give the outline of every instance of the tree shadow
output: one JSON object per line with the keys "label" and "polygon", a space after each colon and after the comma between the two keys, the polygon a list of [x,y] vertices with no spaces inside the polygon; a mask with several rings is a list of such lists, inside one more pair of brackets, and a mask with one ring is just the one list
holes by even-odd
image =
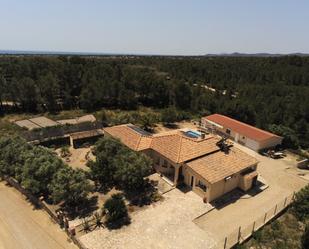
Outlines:
{"label": "tree shadow", "polygon": [[123,218],[116,221],[111,222],[107,222],[106,221],[105,226],[110,230],[120,229],[121,227],[129,225],[131,223],[131,219],[128,214],[125,218],[124,216]]}
{"label": "tree shadow", "polygon": [[157,200],[156,199],[157,190],[154,185],[153,185],[148,181],[147,181],[142,189],[134,191],[130,191],[126,190],[124,192],[125,198],[129,201],[131,205],[142,207],[142,206],[149,205]]}
{"label": "tree shadow", "polygon": [[65,203],[61,205],[61,209],[65,212],[70,219],[80,218],[84,218],[89,216],[95,211],[99,208],[98,205],[98,196],[93,196],[91,197],[86,199],[82,201],[77,205],[73,205],[71,206],[65,205]]}
{"label": "tree shadow", "polygon": [[170,129],[176,129],[180,127],[175,123],[164,123],[163,126]]}
{"label": "tree shadow", "polygon": [[97,192],[105,195],[106,194],[113,189],[113,185],[111,184],[106,184],[104,185],[98,185],[95,189]]}

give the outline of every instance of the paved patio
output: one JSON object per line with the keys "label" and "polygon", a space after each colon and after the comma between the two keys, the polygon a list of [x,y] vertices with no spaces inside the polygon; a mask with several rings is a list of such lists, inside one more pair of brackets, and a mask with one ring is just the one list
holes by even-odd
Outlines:
{"label": "paved patio", "polygon": [[154,183],[160,194],[164,194],[170,191],[176,187],[174,187],[172,185],[172,183],[170,183],[163,179],[158,173],[154,173],[147,178]]}
{"label": "paved patio", "polygon": [[177,249],[181,248],[196,249],[214,248],[215,242],[208,232],[204,231],[194,224],[192,220],[213,208],[211,205],[203,203],[200,197],[191,191],[185,193],[176,188],[164,194],[164,201],[157,203],[137,212],[132,214],[132,223],[128,226],[118,230],[109,230],[103,228],[82,236],[80,239],[87,247],[92,249],[109,248],[115,248],[119,249],[124,248],[128,249],[151,248]]}

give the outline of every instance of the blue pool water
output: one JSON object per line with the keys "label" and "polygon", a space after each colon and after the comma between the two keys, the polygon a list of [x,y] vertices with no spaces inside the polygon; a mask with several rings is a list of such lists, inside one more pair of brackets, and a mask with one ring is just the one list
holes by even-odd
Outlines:
{"label": "blue pool water", "polygon": [[201,135],[201,133],[194,131],[188,131],[184,133],[189,137],[194,138],[199,138]]}

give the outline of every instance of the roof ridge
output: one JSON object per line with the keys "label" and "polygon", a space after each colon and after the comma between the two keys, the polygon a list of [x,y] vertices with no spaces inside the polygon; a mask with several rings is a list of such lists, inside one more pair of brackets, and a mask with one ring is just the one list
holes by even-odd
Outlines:
{"label": "roof ridge", "polygon": [[183,136],[180,136],[180,145],[178,150],[177,159],[177,164],[179,162],[180,158],[181,150],[182,146],[182,142]]}
{"label": "roof ridge", "polygon": [[267,131],[254,126],[244,122],[240,121],[236,119],[231,118],[227,116],[219,114],[216,114],[226,118],[231,120],[231,121],[239,123],[239,124],[247,126],[253,129],[258,130],[264,133],[267,133],[273,135],[277,135],[272,133],[271,133]]}
{"label": "roof ridge", "polygon": [[[277,135],[268,131],[264,130],[249,124],[230,117],[226,116],[225,115],[216,113],[217,114],[213,114],[205,117],[204,118],[208,119],[209,117],[213,117],[218,116],[229,120],[236,123],[250,128],[263,133],[266,134],[277,137],[281,137]],[[217,121],[212,121],[215,122]]]}
{"label": "roof ridge", "polygon": [[141,136],[140,136],[138,141],[136,145],[136,151],[138,149],[141,141]]}

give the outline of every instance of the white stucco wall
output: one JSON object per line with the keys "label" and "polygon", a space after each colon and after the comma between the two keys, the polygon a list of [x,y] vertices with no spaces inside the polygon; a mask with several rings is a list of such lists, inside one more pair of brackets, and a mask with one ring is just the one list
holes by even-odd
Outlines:
{"label": "white stucco wall", "polygon": [[258,151],[265,148],[270,148],[282,143],[282,137],[273,137],[269,139],[261,141],[257,141],[253,139],[249,138],[245,136],[240,133],[236,133],[235,131],[231,130],[230,134],[226,133],[226,129],[230,129],[227,127],[221,127],[213,125],[213,122],[209,123],[206,119],[202,119],[201,122],[203,127],[208,127],[216,130],[230,136],[234,141],[246,146],[247,147],[255,151]]}
{"label": "white stucco wall", "polygon": [[260,143],[256,141],[249,138],[246,138],[245,146],[255,151],[258,151],[260,148]]}

